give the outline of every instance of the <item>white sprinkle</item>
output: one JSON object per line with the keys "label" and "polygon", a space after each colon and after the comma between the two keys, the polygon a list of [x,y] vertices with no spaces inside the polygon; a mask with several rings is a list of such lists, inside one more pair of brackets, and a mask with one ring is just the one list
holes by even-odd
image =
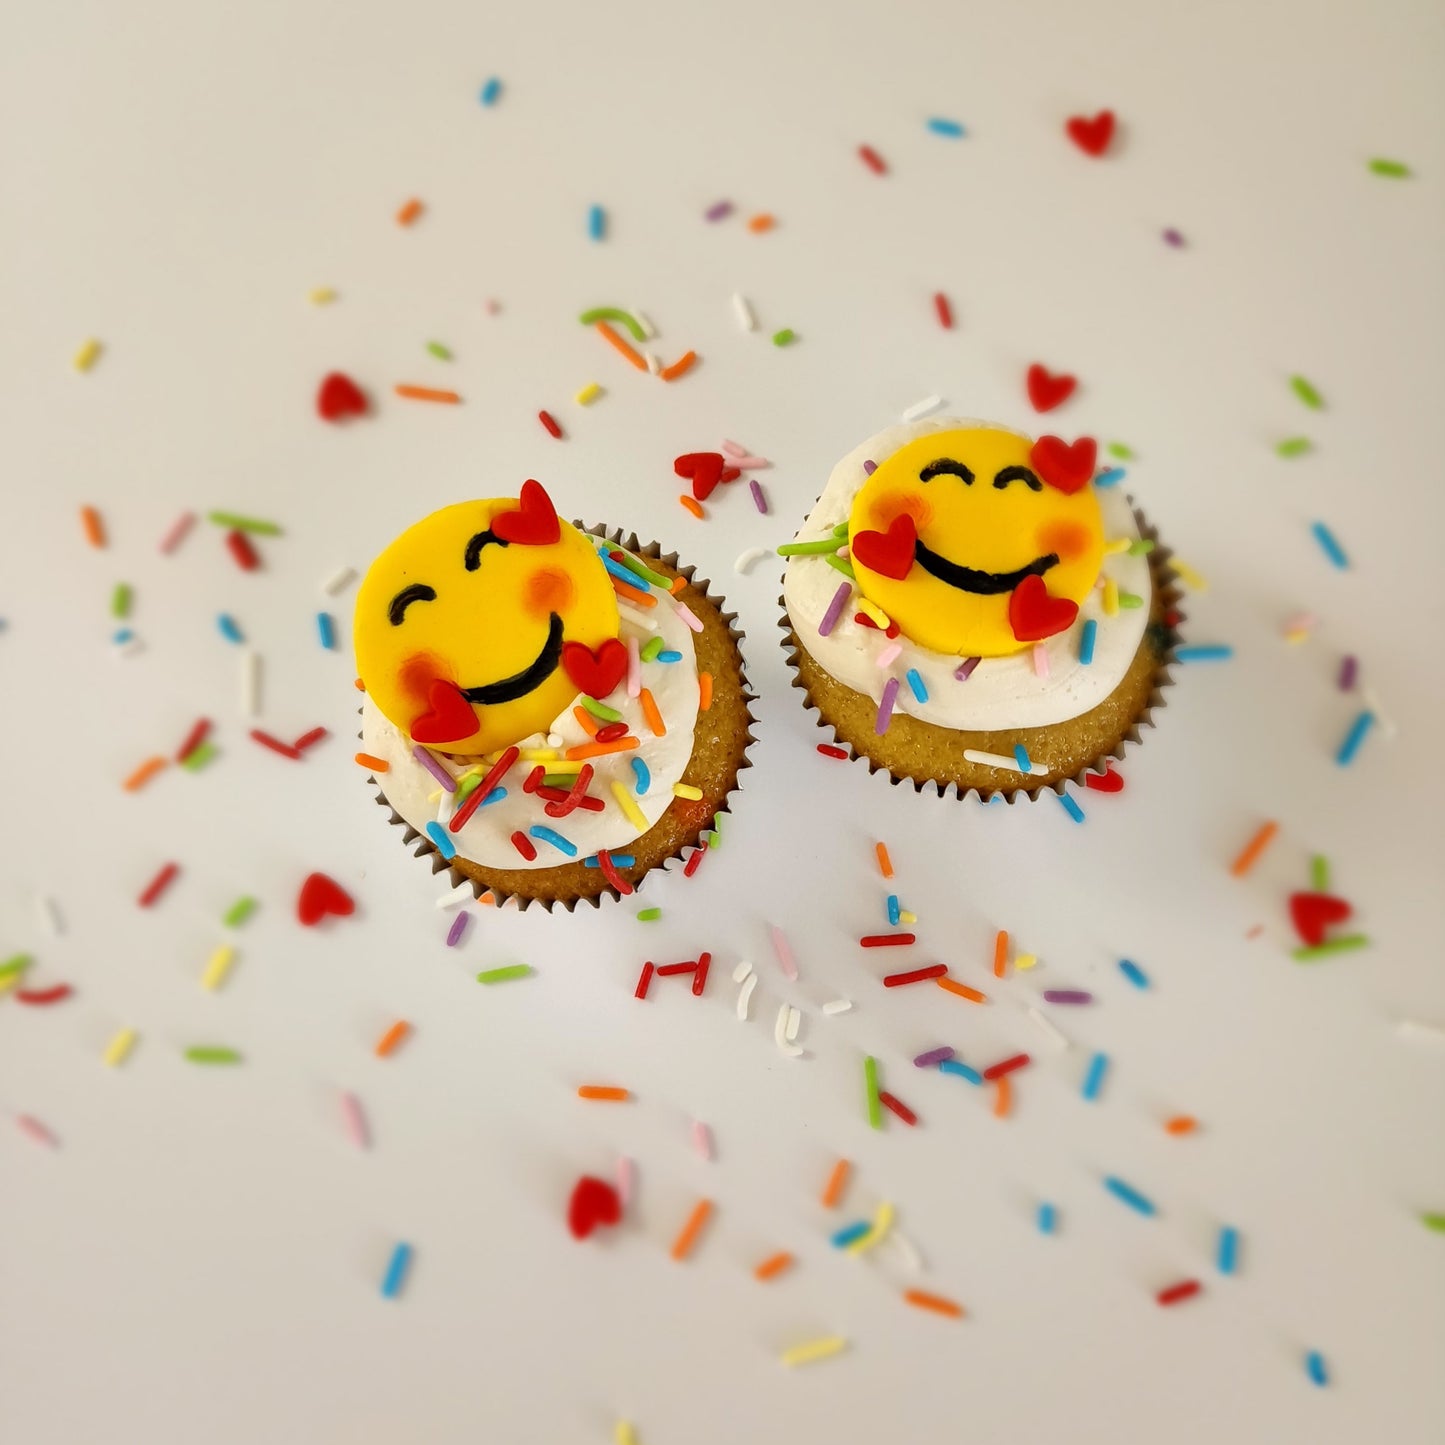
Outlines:
{"label": "white sprinkle", "polygon": [[695,633],[700,633],[703,629],[702,623],[686,604],[679,602],[675,602],[673,609],[676,615]]}
{"label": "white sprinkle", "polygon": [[943,398],[936,394],[932,394],[911,405],[902,413],[901,420],[906,423],[915,421],[943,406]]}
{"label": "white sprinkle", "polygon": [[732,297],[732,303],[734,314],[740,329],[750,332],[756,329],[756,321],[751,307],[746,298],[740,293],[734,293]]}
{"label": "white sprinkle", "polygon": [[643,340],[654,339],[658,334],[656,328],[645,313],[639,309],[630,308],[630,313],[644,333]]}
{"label": "white sprinkle", "polygon": [[904,1266],[913,1273],[921,1272],[924,1264],[921,1254],[913,1243],[905,1236],[895,1230],[889,1236],[888,1241],[902,1257]]}
{"label": "white sprinkle", "polygon": [[881,669],[886,669],[898,658],[902,650],[902,644],[898,639],[894,639],[882,649],[875,660],[877,666]]}
{"label": "white sprinkle", "polygon": [[744,981],[737,1001],[737,1017],[739,1021],[747,1021],[749,1014],[749,1007],[751,996],[758,982],[758,977],[755,973],[751,975]]}
{"label": "white sprinkle", "polygon": [[1028,1015],[1040,1029],[1044,1033],[1061,1046],[1067,1048],[1070,1041],[1046,1015],[1035,1006],[1029,1006]]}
{"label": "white sprinkle", "polygon": [[356,570],[349,566],[343,566],[322,583],[322,591],[329,596],[336,596],[354,581],[357,575]]}
{"label": "white sprinkle", "polygon": [[1438,1044],[1445,1043],[1445,1027],[1427,1022],[1412,1020],[1402,1020],[1396,1026],[1396,1031],[1401,1037],[1418,1039]]}
{"label": "white sprinkle", "polygon": [[1384,710],[1372,688],[1362,683],[1359,688],[1361,696],[1367,707],[1375,716],[1381,728],[1382,736],[1392,740],[1398,735],[1398,728],[1394,721]]}
{"label": "white sprinkle", "polygon": [[631,604],[618,597],[617,602],[620,613],[625,621],[640,628],[649,633],[656,633],[659,625]]}
{"label": "white sprinkle", "polygon": [[822,1005],[822,1011],[825,1015],[832,1016],[837,1015],[851,1011],[853,1004],[851,1000],[844,998],[839,998]]}
{"label": "white sprinkle", "polygon": [[463,882],[442,895],[436,900],[435,907],[440,910],[451,909],[470,902],[474,896],[470,882]]}
{"label": "white sprinkle", "polygon": [[660,374],[662,367],[659,359],[655,354],[644,350],[642,354],[647,365],[649,372],[654,375]]}
{"label": "white sprinkle", "polygon": [[771,549],[763,547],[754,547],[746,550],[737,557],[734,564],[734,570],[739,574],[746,574],[752,565],[766,556],[770,555]]}
{"label": "white sprinkle", "polygon": [[633,1191],[635,1172],[633,1162],[629,1156],[619,1156],[616,1169],[617,1183],[617,1190],[621,1204],[625,1207],[630,1203]]}
{"label": "white sprinkle", "polygon": [[788,1042],[794,1042],[799,1030],[801,1019],[800,1010],[795,1007],[790,1007],[788,1020],[785,1032],[785,1036]]}
{"label": "white sprinkle", "polygon": [[710,1161],[714,1156],[713,1137],[708,1125],[699,1120],[693,1120],[692,1125],[692,1137],[694,1146],[701,1158]]}
{"label": "white sprinkle", "polygon": [[784,1003],[780,1007],[775,1023],[774,1036],[775,1044],[784,1055],[791,1058],[800,1057],[804,1051],[800,1046],[788,1042],[786,1032],[791,1012],[789,1004]]}
{"label": "white sprinkle", "polygon": [[733,981],[740,984],[753,973],[753,965],[747,960],[741,960],[733,971],[732,976]]}
{"label": "white sprinkle", "polygon": [[60,936],[63,932],[63,922],[57,902],[48,895],[38,895],[36,899],[36,911],[42,925],[51,936]]}
{"label": "white sprinkle", "polygon": [[[965,749],[963,755],[966,761],[1014,771],[1021,771],[1015,757],[973,749]],[[1028,772],[1032,775],[1044,775],[1048,773],[1048,767],[1032,759]]]}
{"label": "white sprinkle", "polygon": [[565,741],[564,737],[558,733],[548,733],[546,738],[547,746],[554,749],[563,747]]}
{"label": "white sprinkle", "polygon": [[243,651],[240,661],[241,669],[241,699],[243,713],[250,718],[259,717],[261,709],[261,658],[259,653],[249,648]]}
{"label": "white sprinkle", "polygon": [[341,1094],[341,1103],[344,1122],[348,1136],[356,1147],[364,1149],[369,1148],[369,1132],[366,1119],[360,1102],[356,1096],[348,1091]]}

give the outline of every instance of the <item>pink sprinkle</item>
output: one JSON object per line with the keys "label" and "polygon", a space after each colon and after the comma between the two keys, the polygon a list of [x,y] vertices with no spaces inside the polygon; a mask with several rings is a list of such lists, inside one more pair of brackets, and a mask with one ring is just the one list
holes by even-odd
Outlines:
{"label": "pink sprinkle", "polygon": [[366,1119],[359,1099],[351,1092],[342,1092],[341,1099],[342,1118],[348,1138],[357,1148],[364,1149],[369,1148],[369,1132]]}
{"label": "pink sprinkle", "polygon": [[734,204],[729,200],[724,199],[715,203],[704,212],[705,219],[710,222],[714,222],[724,219],[734,211]]}
{"label": "pink sprinkle", "polygon": [[193,512],[185,512],[179,516],[161,540],[159,550],[164,554],[169,554],[176,549],[195,523],[196,517]]}
{"label": "pink sprinkle", "polygon": [[891,722],[891,718],[900,683],[896,677],[890,677],[885,684],[877,714],[875,733],[880,736],[885,734]]}
{"label": "pink sprinkle", "polygon": [[1358,665],[1356,657],[1352,655],[1347,655],[1342,658],[1338,681],[1339,690],[1350,691],[1354,688],[1357,679]]}
{"label": "pink sprinkle", "polygon": [[1286,634],[1298,631],[1309,631],[1317,625],[1318,619],[1314,613],[1298,613],[1287,619],[1282,630]]}
{"label": "pink sprinkle", "polygon": [[1185,243],[1185,238],[1176,228],[1170,227],[1164,230],[1162,234],[1165,242],[1170,245],[1177,248],[1182,247]]}
{"label": "pink sprinkle", "polygon": [[797,966],[788,941],[781,929],[775,925],[770,925],[771,940],[781,969],[788,981],[797,981],[799,976]]}
{"label": "pink sprinkle", "polygon": [[633,1162],[629,1156],[619,1156],[616,1169],[617,1183],[617,1189],[620,1201],[624,1208],[630,1203],[632,1197],[635,1175]]}
{"label": "pink sprinkle", "polygon": [[470,915],[465,911],[460,911],[452,922],[446,937],[446,946],[453,947],[459,943],[467,927]]}
{"label": "pink sprinkle", "polygon": [[902,650],[902,643],[895,638],[881,650],[876,660],[877,666],[881,669],[886,669],[898,658]]}
{"label": "pink sprinkle", "polygon": [[1041,641],[1034,644],[1032,651],[1032,662],[1036,676],[1047,679],[1050,675],[1050,669],[1046,643]]}
{"label": "pink sprinkle", "polygon": [[767,515],[768,511],[767,502],[759,482],[754,478],[749,478],[749,487],[756,507],[759,513]]}
{"label": "pink sprinkle", "polygon": [[703,624],[691,610],[684,603],[676,602],[673,609],[676,615],[695,633],[700,633],[703,629]]}
{"label": "pink sprinkle", "polygon": [[626,644],[628,657],[627,678],[627,693],[629,697],[635,698],[640,695],[641,687],[640,658],[638,641],[635,636],[629,636]]}
{"label": "pink sprinkle", "polygon": [[960,681],[967,681],[982,660],[980,657],[972,657],[965,660],[954,672],[955,678]]}
{"label": "pink sprinkle", "polygon": [[759,456],[739,455],[730,458],[731,464],[742,471],[766,469],[771,468],[771,462],[767,459]]}
{"label": "pink sprinkle", "polygon": [[710,1161],[713,1157],[713,1137],[708,1125],[701,1121],[695,1119],[692,1124],[692,1136],[694,1147],[702,1159]]}
{"label": "pink sprinkle", "polygon": [[16,1123],[23,1133],[35,1143],[54,1149],[59,1147],[59,1142],[55,1135],[42,1123],[29,1115],[19,1114],[15,1116]]}
{"label": "pink sprinkle", "polygon": [[735,441],[724,439],[721,444],[721,450],[731,458],[744,457],[748,455],[748,449]]}
{"label": "pink sprinkle", "polygon": [[833,631],[852,592],[852,585],[845,580],[839,586],[819,624],[820,636],[827,637]]}
{"label": "pink sprinkle", "polygon": [[934,1066],[955,1056],[955,1050],[948,1046],[942,1046],[916,1056],[913,1061],[916,1067],[923,1068]]}

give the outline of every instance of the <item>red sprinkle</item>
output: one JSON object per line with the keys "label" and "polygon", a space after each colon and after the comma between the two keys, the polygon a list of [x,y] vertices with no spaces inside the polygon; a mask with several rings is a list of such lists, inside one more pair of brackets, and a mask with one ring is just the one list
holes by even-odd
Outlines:
{"label": "red sprinkle", "polygon": [[916,1113],[890,1093],[879,1090],[879,1101],[906,1124],[912,1126],[917,1125],[917,1117]]}
{"label": "red sprinkle", "polygon": [[[620,895],[627,896],[633,892],[633,885],[616,869],[608,849],[599,849],[596,856],[600,870],[607,881]],[[583,799],[583,805],[596,801],[600,804],[600,800]]]}
{"label": "red sprinkle", "polygon": [[535,860],[537,855],[535,847],[524,833],[517,831],[511,835],[510,840],[519,853],[529,862]]}
{"label": "red sprinkle", "polygon": [[941,963],[910,971],[886,975],[883,980],[884,986],[890,988],[943,977],[947,972],[947,965]]}
{"label": "red sprinkle", "polygon": [[59,984],[43,990],[16,990],[14,997],[18,1002],[29,1005],[47,1005],[59,1002],[69,997],[74,990],[67,984]]}
{"label": "red sprinkle", "polygon": [[256,570],[260,564],[260,559],[254,548],[244,533],[234,529],[227,532],[225,539],[226,544],[238,566],[247,571]]}
{"label": "red sprinkle", "polygon": [[992,1081],[1006,1076],[1028,1065],[1032,1061],[1028,1053],[1021,1053],[1010,1057],[984,1070],[982,1076],[986,1080]]}
{"label": "red sprinkle", "polygon": [[683,871],[684,877],[692,877],[700,866],[706,849],[700,846],[694,850],[688,859]]}
{"label": "red sprinkle", "polygon": [[176,762],[184,762],[186,758],[198,748],[205,739],[211,727],[211,721],[206,718],[201,718],[193,726],[186,736],[176,755]]}
{"label": "red sprinkle", "polygon": [[[634,997],[638,999],[645,999],[655,970],[651,961],[645,963],[634,992]],[[599,864],[603,856],[599,851]]]}
{"label": "red sprinkle", "polygon": [[1091,789],[1107,793],[1120,792],[1124,786],[1124,778],[1110,766],[1103,774],[1088,772],[1085,776],[1085,786]]}
{"label": "red sprinkle", "polygon": [[594,741],[598,743],[607,743],[618,740],[629,733],[629,725],[623,721],[618,721],[601,726],[595,736]]}
{"label": "red sprinkle", "polygon": [[887,173],[887,167],[882,157],[870,146],[864,144],[859,146],[858,151],[860,158],[877,174],[882,175]]}
{"label": "red sprinkle", "polygon": [[1156,1296],[1156,1302],[1162,1306],[1169,1306],[1192,1297],[1201,1292],[1202,1287],[1199,1281],[1191,1279],[1180,1282],[1160,1291]]}
{"label": "red sprinkle", "polygon": [[559,424],[547,410],[540,410],[537,417],[550,435],[557,439],[562,439],[563,431]]}
{"label": "red sprinkle", "polygon": [[658,976],[674,976],[695,971],[698,967],[698,960],[660,966],[657,970]]}
{"label": "red sprinkle", "polygon": [[847,759],[849,755],[845,749],[829,744],[818,744],[815,749],[821,754],[827,757],[837,759]]}
{"label": "red sprinkle", "polygon": [[328,736],[328,729],[322,725],[310,730],[297,739],[293,745],[298,752],[303,751]]}
{"label": "red sprinkle", "polygon": [[593,776],[593,769],[591,763],[584,763],[575,778],[571,789],[563,795],[559,801],[549,801],[544,810],[549,817],[560,819],[566,817],[577,808],[582,801]]}
{"label": "red sprinkle", "polygon": [[523,791],[527,793],[535,793],[540,786],[545,775],[545,767],[539,763],[530,772],[522,785]]}
{"label": "red sprinkle", "polygon": [[709,952],[703,952],[699,958],[692,985],[692,992],[694,996],[701,996],[705,987],[712,956]]}
{"label": "red sprinkle", "polygon": [[934,306],[940,325],[945,329],[953,329],[953,316],[950,303],[946,295],[942,291],[934,294]]}
{"label": "red sprinkle", "polygon": [[[519,749],[515,746],[509,746],[454,815],[448,825],[451,832],[458,832],[478,809],[483,799],[519,757]],[[535,849],[522,833],[513,833],[512,841],[529,861],[536,856]],[[516,842],[519,838],[526,844],[525,848]]]}
{"label": "red sprinkle", "polygon": [[177,875],[179,871],[178,864],[169,861],[159,871],[137,899],[138,906],[149,909],[157,900]]}
{"label": "red sprinkle", "polygon": [[863,936],[859,941],[860,946],[867,948],[908,946],[917,942],[914,934],[910,932],[901,933]]}
{"label": "red sprinkle", "polygon": [[278,739],[259,729],[252,729],[249,734],[252,739],[267,748],[294,761],[302,756],[297,748]]}

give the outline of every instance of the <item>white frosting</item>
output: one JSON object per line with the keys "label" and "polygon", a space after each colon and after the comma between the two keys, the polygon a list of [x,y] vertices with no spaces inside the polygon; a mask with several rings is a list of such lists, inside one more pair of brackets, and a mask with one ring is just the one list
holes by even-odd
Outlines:
{"label": "white frosting", "polygon": [[[616,779],[632,794],[650,829],[674,801],[673,784],[686,780],[699,704],[698,670],[692,631],[674,609],[673,598],[655,588],[658,605],[650,610],[621,607],[623,641],[635,636],[640,647],[660,634],[664,650],[682,653],[679,662],[641,662],[641,683],[653,696],[667,731],[661,738],[653,736],[638,698],[628,697],[626,678],[603,702],[618,711],[640,743],[636,749],[589,758],[595,773],[587,792],[606,804],[600,813],[579,808],[559,820],[547,816],[542,798],[524,792],[521,785],[538,760],[519,759],[501,782],[507,797],[479,807],[457,833],[446,832],[461,858],[492,868],[552,868],[604,850],[625,853],[641,834],[614,797],[610,784]],[[438,821],[445,830],[455,800],[414,755],[412,742],[367,699],[363,703],[363,750],[390,764],[377,780],[388,802],[411,827],[424,833],[427,822]],[[592,741],[573,715],[574,700],[547,730],[517,744],[523,751],[554,746],[560,758],[567,748]],[[575,860],[529,831],[537,824],[552,829],[578,848]],[[516,830],[527,834],[538,854],[529,862],[509,840]],[[647,791],[638,798],[633,758],[641,758],[651,775]],[[467,769],[433,753],[443,768],[458,777]]]}
{"label": "white frosting", "polygon": [[[1033,647],[1007,657],[982,659],[965,681],[953,675],[963,659],[917,646],[900,636],[901,651],[886,667],[879,667],[878,656],[893,645],[883,632],[855,623],[857,589],[827,637],[818,628],[844,576],[818,555],[790,556],[784,578],[784,603],[797,638],[814,660],[841,683],[878,701],[890,676],[901,680],[893,710],[951,729],[985,731],[1053,725],[1073,718],[1102,703],[1123,680],[1143,638],[1149,619],[1151,576],[1147,555],[1106,554],[1098,587],[1083,602],[1074,626],[1046,641],[1047,676],[1035,669]],[[823,493],[796,540],[823,540],[848,521],[853,500],[867,478],[864,461],[881,462],[907,443],[930,432],[994,425],[974,420],[943,417],[892,426],[870,438],[837,464]],[[1098,490],[1105,541],[1139,538],[1130,500],[1113,487]],[[1142,605],[1104,614],[1102,583],[1111,577],[1121,591],[1142,598]],[[1080,632],[1089,618],[1097,622],[1093,660],[1087,667],[1079,662]],[[927,691],[927,702],[918,702],[905,676],[915,668]]]}

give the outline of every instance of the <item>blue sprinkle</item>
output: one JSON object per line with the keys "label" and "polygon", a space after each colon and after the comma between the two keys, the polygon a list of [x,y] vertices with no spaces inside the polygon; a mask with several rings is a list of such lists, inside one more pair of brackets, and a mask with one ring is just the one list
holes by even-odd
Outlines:
{"label": "blue sprinkle", "polygon": [[1135,963],[1128,959],[1120,959],[1118,965],[1120,970],[1132,985],[1140,989],[1147,989],[1149,985],[1149,979],[1142,969]]}
{"label": "blue sprinkle", "polygon": [[1233,655],[1233,647],[1228,645],[1198,645],[1178,647],[1174,655],[1179,662],[1213,661],[1230,659]]}
{"label": "blue sprinkle", "polygon": [[636,779],[635,793],[638,797],[645,795],[649,789],[651,780],[650,771],[646,763],[640,757],[635,757],[630,760]]}
{"label": "blue sprinkle", "polygon": [[1358,715],[1352,724],[1336,755],[1336,763],[1341,766],[1347,766],[1352,762],[1363,741],[1376,719],[1371,711],[1366,710]]}
{"label": "blue sprinkle", "polygon": [[393,1252],[381,1288],[382,1297],[389,1299],[396,1298],[403,1285],[411,1259],[412,1247],[404,1241],[397,1244]]}
{"label": "blue sprinkle", "polygon": [[980,1085],[984,1082],[982,1074],[958,1060],[950,1058],[940,1062],[938,1066],[940,1072],[958,1076],[975,1085]]}
{"label": "blue sprinkle", "polygon": [[915,698],[919,703],[927,703],[929,694],[926,687],[919,673],[916,668],[909,668],[906,673],[906,679]]}
{"label": "blue sprinkle", "polygon": [[480,92],[480,100],[482,105],[490,107],[496,103],[501,91],[501,83],[498,78],[492,77],[486,81]]}
{"label": "blue sprinkle", "polygon": [[1025,774],[1030,773],[1032,765],[1026,747],[1021,743],[1014,746],[1014,757],[1019,771]]}
{"label": "blue sprinkle", "polygon": [[1113,486],[1125,478],[1126,470],[1119,467],[1112,467],[1098,474],[1093,481],[1096,488]]}
{"label": "blue sprinkle", "polygon": [[[634,855],[618,853],[611,853],[611,860],[615,867],[624,868],[633,866],[635,862]],[[589,855],[583,860],[586,867],[593,868],[599,867],[597,855]]]}
{"label": "blue sprinkle", "polygon": [[843,1248],[867,1235],[871,1230],[872,1226],[869,1221],[864,1220],[848,1225],[834,1233],[831,1238],[831,1243],[838,1248]]}
{"label": "blue sprinkle", "polygon": [[1220,1273],[1226,1275],[1233,1275],[1236,1271],[1239,1235],[1237,1229],[1231,1226],[1225,1226],[1220,1229],[1217,1250],[1217,1266]]}
{"label": "blue sprinkle", "polygon": [[1041,1202],[1038,1207],[1037,1214],[1037,1225],[1042,1234],[1054,1234],[1056,1226],[1056,1207],[1050,1202]]}
{"label": "blue sprinkle", "polygon": [[478,807],[487,807],[502,801],[508,796],[507,789],[497,784],[482,800]]}
{"label": "blue sprinkle", "polygon": [[1322,1354],[1318,1351],[1309,1351],[1305,1358],[1305,1368],[1310,1379],[1316,1386],[1323,1387],[1329,1383],[1329,1377],[1326,1363]]}
{"label": "blue sprinkle", "polygon": [[605,214],[603,208],[599,205],[593,205],[588,211],[588,229],[590,238],[595,241],[600,241],[604,239],[605,231]]}
{"label": "blue sprinkle", "polygon": [[644,578],[617,562],[604,551],[599,550],[598,556],[608,570],[620,580],[638,590],[648,593],[651,584]]}
{"label": "blue sprinkle", "polygon": [[1081,824],[1085,822],[1085,815],[1076,800],[1066,792],[1055,795],[1065,810],[1074,821]]}
{"label": "blue sprinkle", "polygon": [[220,614],[217,619],[217,625],[222,635],[229,641],[236,644],[243,644],[245,639],[239,627],[233,618],[227,614]]}
{"label": "blue sprinkle", "polygon": [[951,138],[962,138],[966,133],[964,127],[959,123],[953,120],[939,117],[928,118],[927,125],[928,129],[935,134]]}
{"label": "blue sprinkle", "polygon": [[1103,1053],[1094,1053],[1091,1058],[1082,1086],[1082,1096],[1084,1100],[1092,1102],[1098,1098],[1109,1063],[1108,1056]]}
{"label": "blue sprinkle", "polygon": [[1097,620],[1089,619],[1084,622],[1080,638],[1079,653],[1079,660],[1082,665],[1091,665],[1093,661],[1097,631]]}
{"label": "blue sprinkle", "polygon": [[551,828],[536,824],[529,829],[531,836],[548,843],[569,858],[575,858],[579,851],[577,847],[563,836]]}
{"label": "blue sprinkle", "polygon": [[895,927],[899,925],[901,917],[900,903],[897,895],[889,894],[886,901],[888,925]]}
{"label": "blue sprinkle", "polygon": [[455,855],[457,850],[446,830],[441,824],[435,821],[430,821],[425,826],[424,830],[431,839],[444,859],[450,861]]}
{"label": "blue sprinkle", "polygon": [[319,612],[316,619],[319,643],[324,649],[335,650],[336,645],[335,626],[333,618],[327,612]]}
{"label": "blue sprinkle", "polygon": [[1103,1181],[1104,1186],[1122,1202],[1132,1209],[1144,1216],[1153,1216],[1158,1212],[1153,1202],[1120,1179],[1113,1176],[1106,1176]]}
{"label": "blue sprinkle", "polygon": [[682,653],[676,650],[668,649],[657,652],[655,660],[660,663],[675,663],[682,660]]}
{"label": "blue sprinkle", "polygon": [[1347,569],[1349,565],[1348,558],[1337,540],[1325,523],[1316,520],[1310,529],[1329,560],[1336,568]]}
{"label": "blue sprinkle", "polygon": [[133,631],[128,628],[121,628],[114,633],[112,637],[112,642],[117,645],[123,645],[133,639],[134,635]]}

